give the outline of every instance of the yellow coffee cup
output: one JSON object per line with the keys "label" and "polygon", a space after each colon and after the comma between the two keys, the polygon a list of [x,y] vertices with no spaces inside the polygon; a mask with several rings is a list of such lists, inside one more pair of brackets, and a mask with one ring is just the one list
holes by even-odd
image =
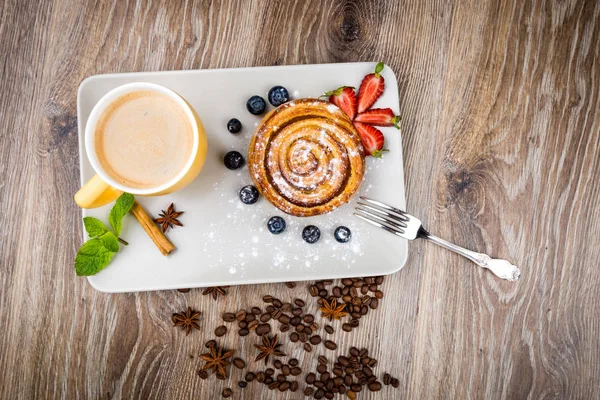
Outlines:
{"label": "yellow coffee cup", "polygon": [[[99,100],[92,110],[86,124],[85,131],[85,149],[90,163],[96,174],[75,195],[74,200],[81,208],[93,208],[102,206],[113,201],[124,192],[142,196],[164,195],[181,189],[194,180],[203,167],[207,152],[207,139],[201,120],[191,106],[182,97],[172,90],[158,84],[143,82],[136,82],[120,86],[110,91]],[[103,114],[116,100],[135,92],[147,92],[151,91],[166,96],[177,104],[181,109],[183,117],[188,119],[192,134],[191,149],[189,156],[183,167],[170,180],[155,187],[145,188],[129,186],[113,178],[103,167],[98,157],[96,146],[96,131],[100,120]]]}

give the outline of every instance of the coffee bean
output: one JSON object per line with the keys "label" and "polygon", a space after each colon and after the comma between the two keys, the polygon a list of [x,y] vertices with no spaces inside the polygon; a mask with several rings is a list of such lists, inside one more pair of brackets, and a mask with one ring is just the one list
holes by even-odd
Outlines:
{"label": "coffee bean", "polygon": [[273,376],[275,372],[273,368],[267,368],[265,371],[265,375],[268,376]]}
{"label": "coffee bean", "polygon": [[322,288],[319,292],[319,296],[323,298],[327,296],[328,294],[327,290],[323,289]]}
{"label": "coffee bean", "polygon": [[334,384],[339,387],[340,386],[344,383],[344,379],[340,376],[336,376],[333,380]]}
{"label": "coffee bean", "polygon": [[266,313],[266,312],[262,314],[259,319],[260,319],[260,321],[264,323],[269,321],[271,318],[271,317],[270,313]]}
{"label": "coffee bean", "polygon": [[359,379],[358,382],[361,386],[363,386],[367,384],[367,378],[365,377],[363,377]]}
{"label": "coffee bean", "polygon": [[359,320],[357,319],[352,319],[349,324],[350,324],[350,326],[354,328],[354,327],[358,327],[359,325]]}
{"label": "coffee bean", "polygon": [[351,313],[351,317],[354,319],[358,319],[362,317],[362,315],[357,311],[358,312],[353,312]]}
{"label": "coffee bean", "polygon": [[251,310],[252,314],[256,315],[260,315],[262,312],[262,310],[258,307],[252,307]]}
{"label": "coffee bean", "polygon": [[280,386],[280,382],[274,381],[275,382],[271,382],[268,386],[269,389],[272,390],[276,389]]}
{"label": "coffee bean", "polygon": [[372,368],[376,366],[378,362],[377,361],[376,359],[372,358],[369,361],[368,366]]}
{"label": "coffee bean", "polygon": [[[263,383],[265,380],[265,376],[264,372],[259,372],[256,374],[256,378],[259,383]],[[248,377],[246,377],[246,380],[248,380]]]}
{"label": "coffee bean", "polygon": [[320,282],[320,281],[316,283],[317,288],[320,290],[324,289],[325,286],[324,286],[322,282]]}
{"label": "coffee bean", "polygon": [[264,380],[264,384],[267,385],[268,385],[274,382],[274,379],[272,377],[268,376],[266,376]]}
{"label": "coffee bean", "polygon": [[[358,306],[362,305],[362,299],[359,297],[354,297],[352,300],[352,305],[354,306]],[[359,309],[360,311],[360,308]]]}
{"label": "coffee bean", "polygon": [[296,376],[300,375],[302,371],[301,368],[297,367],[292,367],[290,371],[291,373],[291,375]]}
{"label": "coffee bean", "polygon": [[351,391],[353,390],[348,390],[346,394],[349,399],[352,400],[356,400],[356,396],[355,392]]}
{"label": "coffee bean", "polygon": [[288,365],[292,366],[293,367],[297,366],[299,363],[299,362],[296,358],[292,358],[288,361]]}
{"label": "coffee bean", "polygon": [[220,337],[226,334],[227,333],[227,329],[226,326],[222,325],[218,327],[217,327],[214,332],[217,337]]}
{"label": "coffee bean", "polygon": [[207,379],[208,377],[208,372],[205,370],[201,370],[200,368],[197,373],[200,378],[203,379]]}
{"label": "coffee bean", "polygon": [[283,363],[279,360],[274,360],[272,363],[275,368],[277,369],[281,369],[283,365]]}
{"label": "coffee bean", "polygon": [[245,381],[240,381],[238,384],[239,387],[242,388],[246,388],[247,386],[247,382]]}
{"label": "coffee bean", "polygon": [[271,332],[271,326],[268,324],[259,324],[255,331],[255,332],[258,336],[262,336]]}
{"label": "coffee bean", "polygon": [[321,355],[319,355],[317,361],[318,359],[318,364],[326,365],[328,363],[328,359],[325,356]]}
{"label": "coffee bean", "polygon": [[363,367],[369,366],[368,365],[368,363],[370,359],[369,357],[364,357],[366,358],[362,358],[360,362]]}
{"label": "coffee bean", "polygon": [[374,293],[375,292],[378,290],[378,285],[374,283],[369,286],[369,291]]}
{"label": "coffee bean", "polygon": [[304,325],[296,325],[295,327],[295,331],[299,333],[304,333]]}
{"label": "coffee bean", "polygon": [[310,352],[312,351],[312,347],[309,343],[305,343],[303,347],[306,352]]}
{"label": "coffee bean", "polygon": [[303,313],[303,309],[298,307],[297,308],[293,308],[292,313],[295,316],[301,316]]}
{"label": "coffee bean", "polygon": [[366,296],[367,297],[365,301],[364,299],[363,305],[365,306],[369,306],[371,303],[373,299],[372,297]]}
{"label": "coffee bean", "polygon": [[222,315],[222,319],[226,322],[232,322],[237,319],[236,318],[235,314],[228,312],[227,312]]}
{"label": "coffee bean", "polygon": [[318,294],[319,290],[315,285],[311,285],[309,289],[309,292],[312,297],[316,297]]}
{"label": "coffee bean", "polygon": [[358,357],[359,353],[359,350],[355,347],[351,347],[349,351],[350,355],[354,357]]}
{"label": "coffee bean", "polygon": [[345,373],[351,375],[355,373],[355,368],[351,367],[353,366],[349,366],[344,369]]}
{"label": "coffee bean", "polygon": [[309,340],[312,345],[317,345],[321,343],[321,337],[318,335],[313,335]]}
{"label": "coffee bean", "polygon": [[313,395],[314,391],[314,389],[310,387],[307,387],[303,392],[306,397],[309,397]]}
{"label": "coffee bean", "polygon": [[352,376],[350,374],[346,374],[344,378],[344,383],[346,386],[350,386],[352,384],[353,380]]}
{"label": "coffee bean", "polygon": [[338,359],[339,364],[340,364],[344,367],[348,366],[349,364],[349,359],[347,357],[343,356],[339,356]]}
{"label": "coffee bean", "polygon": [[391,381],[391,385],[395,388],[398,388],[399,386],[399,380],[397,378],[393,378]]}
{"label": "coffee bean", "polygon": [[328,325],[326,325],[324,329],[325,329],[325,331],[329,334],[333,334],[334,332],[334,330],[332,326]]}
{"label": "coffee bean", "polygon": [[272,303],[275,308],[281,308],[282,306],[282,302],[278,299],[274,298]]}
{"label": "coffee bean", "polygon": [[343,370],[340,368],[334,368],[332,371],[334,375],[339,376],[341,377],[343,374]]}
{"label": "coffee bean", "polygon": [[373,298],[370,304],[369,305],[370,308],[372,309],[376,309],[378,306],[378,300],[377,298]]}
{"label": "coffee bean", "polygon": [[283,365],[282,370],[283,375],[285,376],[289,376],[291,373],[291,368],[287,365]]}
{"label": "coffee bean", "polygon": [[328,378],[325,386],[328,391],[332,391],[332,390],[335,385],[332,379]]}
{"label": "coffee bean", "polygon": [[272,305],[270,305],[266,307],[266,312],[271,313],[272,313],[276,310],[275,309]]}
{"label": "coffee bean", "polygon": [[247,321],[248,323],[256,320],[256,316],[253,314],[247,314],[246,318],[245,319],[246,323]]}
{"label": "coffee bean", "polygon": [[349,295],[344,295],[342,298],[342,299],[344,303],[348,303],[352,301],[352,297]]}
{"label": "coffee bean", "polygon": [[356,378],[361,379],[365,377],[365,375],[362,371],[358,370],[359,371],[356,371],[354,375],[355,375]]}
{"label": "coffee bean", "polygon": [[299,340],[299,336],[298,333],[294,332],[290,335],[290,340],[293,342],[297,342]]}
{"label": "coffee bean", "polygon": [[359,353],[359,356],[357,357],[363,358],[368,356],[368,350],[366,348],[362,348]]}
{"label": "coffee bean", "polygon": [[283,381],[279,387],[279,389],[282,393],[290,388],[290,382],[284,381],[284,383]]}
{"label": "coffee bean", "polygon": [[342,326],[342,330],[346,332],[351,332],[352,330],[352,326],[350,324],[346,323],[345,322]]}
{"label": "coffee bean", "polygon": [[327,366],[324,364],[318,364],[317,369],[317,373],[318,371],[321,375],[322,374],[327,371]]}
{"label": "coffee bean", "polygon": [[352,384],[351,386],[351,390],[355,392],[356,393],[360,392],[362,389],[361,385],[359,384]]}
{"label": "coffee bean", "polygon": [[247,328],[248,324],[249,323],[244,320],[243,321],[239,321],[238,323],[238,327],[243,329],[246,328]]}
{"label": "coffee bean", "polygon": [[292,306],[291,304],[286,302],[282,305],[281,310],[285,312],[291,312],[292,308]]}
{"label": "coffee bean", "polygon": [[319,325],[317,324],[319,323],[313,322],[310,326],[310,328],[313,332],[318,330]]}
{"label": "coffee bean", "polygon": [[300,324],[301,322],[301,318],[298,316],[294,316],[296,317],[291,318],[289,322],[292,326],[296,326]]}
{"label": "coffee bean", "polygon": [[344,394],[346,393],[346,387],[342,385],[340,386],[339,387],[339,393],[343,395]]}
{"label": "coffee bean", "polygon": [[324,342],[324,344],[326,348],[330,350],[334,350],[337,349],[337,344],[335,342],[328,340]]}
{"label": "coffee bean", "polygon": [[311,385],[315,382],[316,378],[316,376],[315,374],[311,372],[312,373],[308,373],[305,378],[305,382],[310,385]]}
{"label": "coffee bean", "polygon": [[245,368],[246,364],[241,358],[235,358],[232,363],[236,368],[241,369]]}
{"label": "coffee bean", "polygon": [[248,383],[249,382],[253,381],[256,377],[256,376],[253,372],[249,372],[245,375],[245,379]]}
{"label": "coffee bean", "polygon": [[285,285],[289,288],[294,288],[296,287],[296,283],[294,282],[285,282]]}
{"label": "coffee bean", "polygon": [[281,383],[286,381],[286,377],[282,374],[278,374],[277,377],[277,381]]}
{"label": "coffee bean", "polygon": [[384,293],[381,291],[379,290],[374,293],[374,294],[377,299],[382,299],[384,297]]}
{"label": "coffee bean", "polygon": [[282,332],[286,332],[290,330],[291,326],[287,324],[284,324],[280,326],[280,331]]}
{"label": "coffee bean", "polygon": [[365,285],[360,288],[360,293],[364,295],[366,295],[368,293],[369,289],[368,285]]}
{"label": "coffee bean", "polygon": [[281,314],[278,319],[279,322],[283,324],[289,324],[290,322],[290,317],[286,314]]}
{"label": "coffee bean", "polygon": [[255,320],[251,322],[248,325],[248,329],[250,330],[254,330],[258,327],[259,323],[257,320]]}
{"label": "coffee bean", "polygon": [[238,331],[239,336],[246,336],[248,335],[250,331],[248,329],[244,328]]}
{"label": "coffee bean", "polygon": [[215,340],[210,340],[206,342],[205,345],[206,348],[216,347],[216,345],[217,345]]}
{"label": "coffee bean", "polygon": [[377,377],[373,375],[368,377],[367,378],[367,384],[373,382],[377,380]]}
{"label": "coffee bean", "polygon": [[246,318],[247,314],[245,310],[241,310],[236,313],[236,318],[238,321],[242,321]]}
{"label": "coffee bean", "polygon": [[360,314],[364,316],[365,315],[368,313],[368,307],[366,305],[362,305],[360,309]]}
{"label": "coffee bean", "polygon": [[271,313],[272,318],[276,320],[280,320],[278,319],[281,318],[282,315],[284,315],[282,311],[279,309],[278,309]]}
{"label": "coffee bean", "polygon": [[305,332],[301,332],[299,335],[299,338],[302,343],[306,343],[307,341],[307,334]]}
{"label": "coffee bean", "polygon": [[299,386],[298,382],[297,381],[293,381],[290,386],[290,391],[292,392],[296,392]]}
{"label": "coffee bean", "polygon": [[385,373],[383,377],[383,384],[385,385],[389,385],[390,383],[391,377],[389,373]]}
{"label": "coffee bean", "polygon": [[317,304],[322,307],[324,302],[324,299],[321,297],[319,297],[317,301]]}
{"label": "coffee bean", "polygon": [[310,323],[314,322],[314,316],[312,314],[308,314],[303,317],[303,321],[308,324],[312,324]]}
{"label": "coffee bean", "polygon": [[325,393],[322,389],[319,389],[315,392],[314,397],[317,400],[323,399],[322,398],[324,397]]}
{"label": "coffee bean", "polygon": [[301,299],[295,299],[294,302],[295,305],[299,307],[303,307],[305,306],[305,302]]}
{"label": "coffee bean", "polygon": [[371,391],[375,391],[373,392],[380,391],[382,387],[382,386],[380,382],[375,381],[368,384],[368,389]]}
{"label": "coffee bean", "polygon": [[272,303],[273,299],[273,296],[269,295],[265,295],[264,297],[263,295],[263,302],[268,303]]}
{"label": "coffee bean", "polygon": [[334,393],[330,392],[326,392],[325,394],[325,398],[328,400],[332,400],[334,397]]}
{"label": "coffee bean", "polygon": [[342,289],[340,287],[336,286],[332,288],[332,295],[336,298],[340,298],[342,295]]}
{"label": "coffee bean", "polygon": [[351,285],[355,288],[359,288],[365,283],[361,280],[360,280],[353,282],[353,285]]}
{"label": "coffee bean", "polygon": [[358,294],[357,289],[355,287],[351,287],[349,293],[352,298],[356,298]]}
{"label": "coffee bean", "polygon": [[232,394],[233,393],[231,389],[229,388],[227,388],[222,391],[222,397],[225,398],[229,398]]}
{"label": "coffee bean", "polygon": [[377,285],[381,285],[383,283],[384,277],[382,276],[379,276],[375,277],[375,282]]}

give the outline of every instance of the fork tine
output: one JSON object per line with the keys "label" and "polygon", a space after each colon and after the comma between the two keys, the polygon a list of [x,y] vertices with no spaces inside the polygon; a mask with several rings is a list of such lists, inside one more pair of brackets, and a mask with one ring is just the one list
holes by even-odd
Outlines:
{"label": "fork tine", "polygon": [[[392,214],[387,212],[360,202],[357,202],[358,205],[373,211],[377,213],[385,216],[389,218],[386,219],[390,219],[394,220],[394,224],[406,229],[407,225],[405,222],[408,222],[408,219],[406,217],[395,215],[397,214]],[[360,210],[363,211],[365,210]]]}
{"label": "fork tine", "polygon": [[392,211],[401,215],[402,216],[406,216],[407,214],[403,211],[394,207],[388,205],[375,200],[370,199],[364,196],[360,196],[361,199],[370,203],[378,206],[387,210]]}
{"label": "fork tine", "polygon": [[369,218],[358,213],[354,213],[354,215],[369,223],[373,225],[381,228],[400,237],[404,237],[402,235],[403,231],[399,229],[397,230],[394,229],[375,221]]}
{"label": "fork tine", "polygon": [[387,218],[382,217],[382,216],[370,211],[365,209],[361,207],[356,207],[355,210],[359,211],[364,214],[376,220],[389,225],[394,228],[399,230],[403,230],[408,226],[402,222],[398,222],[398,221]]}

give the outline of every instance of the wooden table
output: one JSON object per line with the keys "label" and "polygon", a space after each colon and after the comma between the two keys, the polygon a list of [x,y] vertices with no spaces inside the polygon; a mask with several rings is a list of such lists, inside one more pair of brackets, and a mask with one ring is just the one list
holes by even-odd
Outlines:
{"label": "wooden table", "polygon": [[[236,287],[216,302],[197,289],[185,294],[174,291],[112,295],[95,292],[84,278],[75,277],[72,260],[81,242],[81,217],[71,198],[79,186],[76,104],[77,88],[82,79],[97,73],[382,60],[398,74],[409,210],[422,219],[431,230],[459,244],[508,259],[523,268],[519,283],[503,282],[459,257],[424,242],[411,243],[407,267],[384,281],[385,296],[378,309],[364,319],[359,329],[347,335],[336,325],[335,339],[344,352],[352,345],[368,347],[379,362],[376,375],[389,372],[401,379],[399,389],[385,388],[377,394],[361,391],[358,398],[507,398],[597,398],[600,373],[600,267],[600,184],[600,1],[416,1],[399,4],[352,1],[266,1],[244,2],[5,0],[0,3],[0,221],[0,399],[67,398],[220,398],[221,389],[232,386],[235,399],[302,398],[301,392],[281,394],[253,381],[243,392],[236,385],[243,373],[233,368],[230,381],[202,380],[196,375],[204,342],[212,337],[222,312],[261,304],[261,295],[270,294],[287,299],[302,297],[314,304],[304,283],[291,290],[283,284]],[[186,336],[172,327],[170,316],[189,305],[202,311],[201,331]],[[255,370],[255,335],[241,340],[231,331],[224,341]],[[317,351],[305,358],[302,348],[288,344],[288,352],[301,358],[304,371],[314,370]]]}

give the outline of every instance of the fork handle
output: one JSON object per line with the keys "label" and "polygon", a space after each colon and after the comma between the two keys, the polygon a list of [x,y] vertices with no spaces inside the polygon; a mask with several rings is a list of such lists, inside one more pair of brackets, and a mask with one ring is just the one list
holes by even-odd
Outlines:
{"label": "fork handle", "polygon": [[465,257],[481,267],[488,269],[500,278],[512,281],[518,280],[520,276],[520,270],[516,266],[505,260],[501,259],[493,259],[489,256],[485,254],[472,251],[459,246],[431,234],[423,230],[419,236],[424,238],[438,245]]}

